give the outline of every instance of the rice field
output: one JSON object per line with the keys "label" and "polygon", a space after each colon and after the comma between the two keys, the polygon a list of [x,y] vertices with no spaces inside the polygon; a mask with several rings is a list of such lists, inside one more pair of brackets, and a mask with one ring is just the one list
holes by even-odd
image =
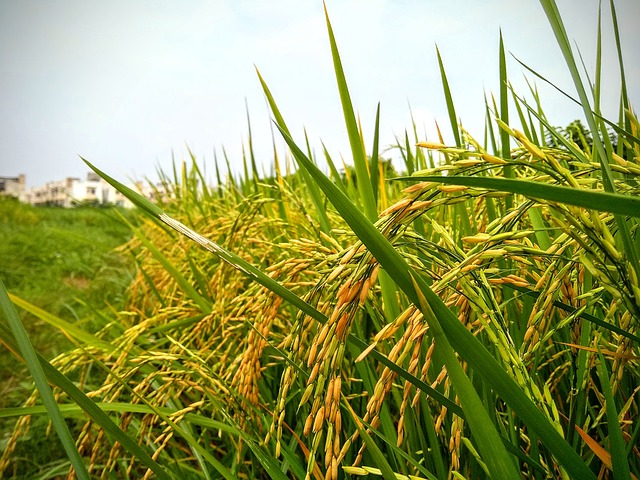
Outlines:
{"label": "rice field", "polygon": [[[195,157],[162,177],[166,194],[160,204],[152,204],[85,159],[86,163],[136,204],[148,219],[141,225],[130,225],[133,237],[124,248],[134,256],[138,267],[126,307],[98,329],[83,328],[45,312],[75,346],[49,362],[35,352],[8,296],[0,289],[4,318],[0,340],[29,366],[36,388],[24,407],[0,410],[0,416],[17,418],[0,460],[0,476],[26,478],[24,456],[15,454],[39,417],[50,419],[45,434],[61,443],[67,456],[47,478],[219,478],[334,479],[364,477],[392,479],[637,478],[640,474],[639,369],[640,273],[640,144],[638,119],[630,106],[623,76],[620,119],[608,120],[599,115],[599,78],[584,84],[553,1],[541,1],[573,77],[584,116],[584,129],[560,129],[544,115],[544,103],[533,86],[525,95],[509,90],[503,43],[499,51],[501,70],[498,101],[487,102],[486,130],[481,141],[452,121],[453,144],[407,135],[394,147],[405,163],[399,175],[380,154],[377,124],[371,139],[358,126],[329,18],[327,25],[353,165],[337,165],[328,154],[314,159],[305,141],[295,141],[265,80],[258,72],[276,127],[289,148],[282,154],[274,147],[272,175],[258,176],[249,138],[243,176],[235,177],[223,162],[215,162],[217,185],[209,186]],[[444,93],[452,120],[457,118],[443,60],[438,56]]]}

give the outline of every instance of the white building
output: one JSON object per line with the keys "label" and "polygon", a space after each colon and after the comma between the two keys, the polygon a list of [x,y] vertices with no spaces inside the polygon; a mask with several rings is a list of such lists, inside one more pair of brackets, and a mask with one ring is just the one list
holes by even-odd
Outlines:
{"label": "white building", "polygon": [[[64,180],[48,182],[44,185],[26,190],[20,197],[23,202],[35,205],[56,205],[66,207],[71,207],[83,203],[109,204],[129,208],[133,207],[132,203],[122,194],[95,173],[89,171],[85,181],[75,177],[68,177]],[[129,185],[133,190],[137,191],[147,198],[153,198],[154,191],[151,187],[138,182],[138,185]]]}
{"label": "white building", "polygon": [[16,197],[20,197],[24,193],[25,189],[26,180],[24,174],[21,174],[16,177],[0,177],[0,195],[4,195]]}

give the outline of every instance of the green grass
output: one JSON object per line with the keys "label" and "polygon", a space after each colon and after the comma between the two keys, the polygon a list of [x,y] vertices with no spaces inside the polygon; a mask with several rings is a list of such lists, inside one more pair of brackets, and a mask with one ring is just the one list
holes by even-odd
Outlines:
{"label": "green grass", "polygon": [[84,207],[69,209],[53,207],[34,207],[20,203],[10,198],[0,196],[0,273],[9,291],[54,314],[82,318],[91,313],[91,308],[105,299],[115,303],[122,303],[124,295],[123,285],[130,283],[123,273],[131,262],[113,250],[126,242],[131,235],[129,228],[118,219],[115,210]]}
{"label": "green grass", "polygon": [[[138,266],[125,309],[98,317],[101,330],[67,322],[58,315],[31,309],[35,316],[66,333],[78,345],[50,362],[36,356],[7,298],[0,298],[9,327],[1,325],[0,340],[23,356],[39,387],[21,408],[0,410],[1,418],[20,418],[0,460],[0,472],[24,471],[27,461],[18,454],[21,440],[42,430],[28,424],[50,418],[75,474],[139,479],[146,473],[165,478],[345,478],[349,475],[436,479],[487,478],[630,478],[640,475],[638,404],[640,323],[638,180],[640,176],[639,122],[628,104],[624,81],[619,94],[626,113],[615,123],[599,116],[600,78],[588,89],[582,85],[553,0],[542,2],[574,79],[589,127],[580,146],[548,119],[534,87],[531,102],[509,89],[504,45],[500,44],[500,105],[488,104],[483,143],[459,127],[443,61],[436,52],[456,145],[420,141],[412,146],[408,133],[397,143],[408,170],[399,178],[387,179],[384,159],[370,159],[365,134],[356,120],[333,31],[327,15],[327,31],[354,165],[341,175],[325,151],[330,175],[324,175],[305,138],[294,140],[265,78],[259,76],[276,125],[297,168],[287,163],[284,171],[275,146],[273,175],[258,178],[251,137],[245,147],[244,175],[223,179],[224,165],[216,160],[217,187],[207,187],[195,157],[161,176],[168,197],[156,206],[87,161],[88,165],[135,203],[148,216],[127,246]],[[62,416],[76,421],[70,438]],[[371,152],[379,152],[377,119]],[[52,384],[59,406],[53,403],[44,376]],[[607,127],[615,129],[618,142],[612,143]]]}

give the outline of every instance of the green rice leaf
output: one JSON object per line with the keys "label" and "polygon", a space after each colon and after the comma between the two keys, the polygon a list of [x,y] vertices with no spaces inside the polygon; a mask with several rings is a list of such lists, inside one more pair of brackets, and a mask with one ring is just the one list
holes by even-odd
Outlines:
{"label": "green rice leaf", "polygon": [[627,216],[640,218],[640,198],[621,194],[579,189],[524,180],[484,177],[460,176],[424,176],[419,174],[409,177],[400,177],[396,180],[427,181],[436,182],[445,184],[460,185],[520,194],[530,198],[555,202]]}
{"label": "green rice leaf", "polygon": [[[92,402],[102,412],[152,414],[156,411],[145,404],[121,402]],[[236,433],[234,428],[223,422],[192,413],[184,414],[184,419],[190,423],[213,429],[219,430],[229,433]],[[0,409],[0,418],[5,418],[18,417],[26,415],[46,415],[48,410],[43,406],[32,406],[30,407],[22,407],[4,408]],[[85,411],[79,403],[59,404],[59,408],[62,414],[70,417],[77,416],[81,416]],[[163,414],[169,416],[178,412],[177,409],[165,407],[155,407]],[[50,380],[57,385],[57,376],[52,375]],[[48,376],[49,376],[48,367],[44,367]]]}
{"label": "green rice leaf", "polygon": [[73,324],[62,319],[32,304],[21,298],[9,293],[9,299],[18,307],[30,313],[41,320],[54,327],[60,330],[69,336],[88,345],[101,349],[107,352],[111,351],[115,348],[111,343],[106,342]]}
{"label": "green rice leaf", "polygon": [[325,4],[325,15],[337,83],[341,101],[357,178],[358,192],[364,206],[365,215],[373,223],[377,218],[377,208],[373,190],[378,185],[372,185],[372,180],[370,177],[367,163],[366,154],[358,129],[357,123],[336,42]]}
{"label": "green rice leaf", "polygon": [[138,207],[154,216],[158,216],[162,211],[160,208],[130,188],[105,174],[87,160],[82,157],[80,157],[83,161],[87,165],[116,189],[124,195]]}
{"label": "green rice leaf", "polygon": [[329,153],[324,143],[322,143],[323,152],[328,165],[332,176],[336,184],[342,191],[346,193],[347,189],[343,182],[342,178],[337,169],[334,162]]}
{"label": "green rice leaf", "polygon": [[[509,125],[508,87],[508,83],[505,50],[502,33],[500,29],[499,54],[499,67],[500,89],[500,119],[505,125]],[[504,128],[499,129],[501,149],[500,151],[502,158],[510,158],[510,153],[511,149],[510,145],[511,137]],[[504,170],[504,176],[508,178],[513,178],[513,173],[511,165],[505,165]],[[504,199],[506,211],[512,209],[512,198],[508,197]]]}
{"label": "green rice leaf", "polygon": [[450,122],[456,146],[460,148],[462,144],[461,136],[459,131],[458,122],[453,100],[443,63],[438,47],[436,47],[437,58],[440,70],[442,84]]}
{"label": "green rice leaf", "polygon": [[371,157],[370,159],[369,170],[371,178],[371,183],[374,195],[374,199],[377,205],[379,201],[379,190],[385,187],[380,184],[379,171],[379,134],[380,112],[380,103],[377,104],[374,132],[374,137]]}

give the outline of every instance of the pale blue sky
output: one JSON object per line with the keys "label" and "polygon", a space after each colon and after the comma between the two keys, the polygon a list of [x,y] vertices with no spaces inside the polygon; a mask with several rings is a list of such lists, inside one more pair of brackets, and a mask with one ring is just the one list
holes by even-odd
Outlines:
{"label": "pale blue sky", "polygon": [[[170,169],[172,148],[178,161],[187,156],[186,144],[206,166],[210,179],[213,175],[213,151],[224,146],[234,167],[240,170],[242,139],[247,137],[245,98],[249,106],[258,161],[268,169],[272,162],[269,113],[253,65],[259,67],[297,140],[302,142],[304,126],[317,153],[322,139],[336,160],[341,154],[348,160],[349,152],[332,65],[321,1],[139,1],[92,2],[69,0],[49,1],[1,1],[0,7],[0,175],[26,174],[29,187],[67,176],[84,176],[87,170],[78,158],[80,154],[119,179],[153,177],[157,165]],[[567,91],[575,92],[543,10],[538,1],[480,0],[429,1],[425,0],[326,0],[353,99],[363,121],[367,145],[371,144],[376,104],[381,101],[381,146],[389,145],[410,126],[409,102],[420,129],[433,139],[436,119],[450,141],[448,118],[442,92],[435,50],[436,43],[442,54],[459,117],[472,135],[483,138],[484,93],[498,92],[498,39],[501,26],[507,50]],[[570,36],[579,46],[590,74],[594,72],[597,0],[557,0]],[[638,107],[640,68],[639,0],[616,1],[632,102]],[[603,71],[606,87],[603,99],[604,114],[616,117],[619,85],[615,53],[612,49],[608,2],[604,2],[605,59]],[[563,125],[580,116],[580,110],[554,91],[538,82],[547,116],[555,125]],[[521,67],[509,57],[509,74],[517,92],[530,98]]]}

